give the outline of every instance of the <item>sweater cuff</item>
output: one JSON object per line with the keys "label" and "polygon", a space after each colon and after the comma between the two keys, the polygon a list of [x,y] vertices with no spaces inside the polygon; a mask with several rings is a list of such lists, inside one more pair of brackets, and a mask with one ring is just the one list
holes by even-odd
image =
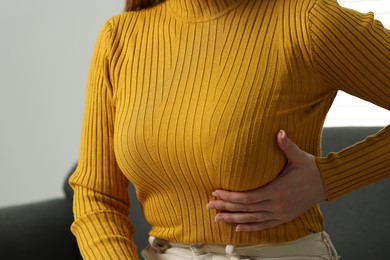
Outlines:
{"label": "sweater cuff", "polygon": [[133,229],[132,226],[125,217],[118,216],[118,214],[107,212],[103,212],[99,214],[90,214],[75,220],[72,225],[71,229],[77,239],[80,251],[84,259],[131,259],[138,260],[138,253],[137,248],[132,238]]}
{"label": "sweater cuff", "polygon": [[316,161],[322,176],[327,196],[326,200],[330,201],[340,197],[359,188],[384,179],[390,177],[390,129],[388,127],[375,135],[367,138],[363,141],[336,153],[331,153],[326,157],[317,157]]}

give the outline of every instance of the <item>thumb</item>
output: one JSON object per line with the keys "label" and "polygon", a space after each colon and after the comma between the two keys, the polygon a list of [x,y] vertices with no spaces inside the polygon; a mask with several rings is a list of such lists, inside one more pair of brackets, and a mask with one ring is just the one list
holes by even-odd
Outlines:
{"label": "thumb", "polygon": [[277,141],[279,148],[284,154],[290,163],[291,162],[299,162],[302,157],[303,151],[293,142],[287,137],[286,133],[282,130],[280,130],[277,135]]}

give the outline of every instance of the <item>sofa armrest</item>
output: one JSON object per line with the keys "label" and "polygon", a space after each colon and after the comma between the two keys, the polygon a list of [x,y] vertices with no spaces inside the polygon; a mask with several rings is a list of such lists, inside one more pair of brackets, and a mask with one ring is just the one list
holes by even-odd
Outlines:
{"label": "sofa armrest", "polygon": [[[390,205],[388,202],[390,195],[390,178],[386,180],[372,184],[361,189],[355,191],[330,203],[322,203],[321,207],[325,218],[325,229],[330,235],[342,259],[351,259],[355,260],[366,259],[390,259],[390,250],[388,246],[390,243],[390,221]],[[323,132],[322,149],[324,156],[331,152],[337,152],[357,142],[362,140],[366,137],[379,131],[383,127],[336,127],[332,128],[325,128]]]}
{"label": "sofa armrest", "polygon": [[80,259],[77,245],[74,237],[70,231],[70,226],[72,222],[72,202],[67,199],[55,199],[31,204],[1,208],[0,209],[0,259],[5,259],[10,260],[15,259],[55,259],[59,260],[64,259]]}

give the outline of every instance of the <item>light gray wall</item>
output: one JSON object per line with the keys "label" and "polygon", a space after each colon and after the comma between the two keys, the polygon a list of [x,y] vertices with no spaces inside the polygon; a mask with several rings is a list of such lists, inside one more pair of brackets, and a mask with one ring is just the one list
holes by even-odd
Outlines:
{"label": "light gray wall", "polygon": [[14,205],[63,196],[62,187],[66,173],[77,159],[85,92],[85,86],[90,58],[100,28],[108,18],[122,11],[123,0],[70,0],[66,1],[52,0],[0,0],[0,167],[0,206]]}

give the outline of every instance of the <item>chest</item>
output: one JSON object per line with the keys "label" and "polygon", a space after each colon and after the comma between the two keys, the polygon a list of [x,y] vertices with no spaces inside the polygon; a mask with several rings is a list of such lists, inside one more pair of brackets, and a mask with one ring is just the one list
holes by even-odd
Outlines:
{"label": "chest", "polygon": [[[283,30],[279,30],[280,24],[277,19],[261,19],[257,16],[250,16],[237,19],[226,18],[199,24],[183,24],[171,20],[161,25],[148,21],[122,45],[126,45],[126,52],[116,69],[118,78],[114,79],[116,92],[115,143],[116,151],[123,168],[131,169],[131,180],[137,181],[136,173],[143,175],[156,175],[187,178],[189,173],[200,172],[205,179],[211,179],[219,175],[218,180],[211,182],[220,187],[231,187],[230,178],[245,173],[255,176],[259,169],[267,166],[267,155],[274,161],[277,150],[274,143],[274,135],[281,127],[281,120],[276,115],[283,101],[282,91],[293,91],[294,86],[288,74],[283,38]],[[283,157],[278,153],[277,162],[270,171],[277,174],[283,164]],[[245,186],[258,184],[252,183],[253,178],[248,178]],[[221,173],[230,177],[223,180]]]}

